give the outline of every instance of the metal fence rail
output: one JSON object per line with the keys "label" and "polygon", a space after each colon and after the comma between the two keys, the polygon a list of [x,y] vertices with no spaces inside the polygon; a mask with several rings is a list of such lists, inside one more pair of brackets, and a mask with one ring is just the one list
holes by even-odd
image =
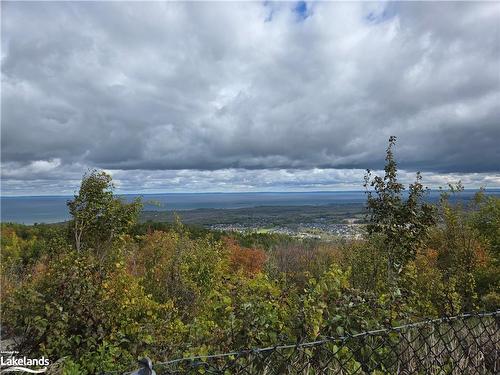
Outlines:
{"label": "metal fence rail", "polygon": [[391,328],[377,330],[339,337],[324,337],[317,341],[290,345],[285,345],[213,355],[185,358],[154,364],[154,368],[157,374],[281,374],[455,374],[500,374],[500,311],[490,313],[470,314],[424,321]]}

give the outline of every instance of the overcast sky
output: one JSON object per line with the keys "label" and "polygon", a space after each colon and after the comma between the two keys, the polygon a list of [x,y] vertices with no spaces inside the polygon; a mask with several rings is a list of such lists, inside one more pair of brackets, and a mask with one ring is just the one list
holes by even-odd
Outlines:
{"label": "overcast sky", "polygon": [[389,135],[398,136],[396,152],[403,181],[410,181],[415,171],[422,170],[426,184],[437,186],[461,179],[467,187],[500,187],[500,2],[447,3],[327,3],[323,2],[289,3],[251,2],[238,3],[26,2],[2,2],[2,76],[1,151],[2,195],[57,194],[73,193],[87,168],[102,168],[111,172],[121,192],[317,190],[361,189],[364,168],[381,169]]}

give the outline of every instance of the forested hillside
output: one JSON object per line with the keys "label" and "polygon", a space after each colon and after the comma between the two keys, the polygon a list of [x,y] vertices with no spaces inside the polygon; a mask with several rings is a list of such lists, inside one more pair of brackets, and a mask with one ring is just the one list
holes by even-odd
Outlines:
{"label": "forested hillside", "polygon": [[448,200],[450,195],[460,197],[461,185],[450,187],[436,206],[424,202],[425,191],[418,173],[414,183],[405,188],[398,180],[396,163],[392,152],[395,140],[391,139],[387,150],[385,176],[366,175],[367,201],[367,229],[364,239],[334,242],[303,241],[285,236],[260,234],[225,234],[190,227],[178,222],[173,225],[136,222],[142,202],[125,203],[114,197],[111,177],[102,171],[91,171],[84,176],[79,192],[67,206],[73,219],[68,224],[26,226],[14,224],[1,224],[2,261],[1,266],[2,335],[14,338],[22,355],[46,355],[54,362],[61,359],[66,374],[132,369],[138,357],[147,356],[157,361],[196,354],[215,353],[315,339],[321,335],[340,335],[400,324],[420,319],[481,310],[493,310],[500,307],[500,199],[480,193],[466,204]]}

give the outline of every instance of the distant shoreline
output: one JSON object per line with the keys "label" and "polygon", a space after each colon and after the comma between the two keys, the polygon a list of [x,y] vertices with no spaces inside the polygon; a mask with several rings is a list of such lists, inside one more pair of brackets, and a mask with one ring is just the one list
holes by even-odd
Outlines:
{"label": "distant shoreline", "polygon": [[[122,196],[130,197],[145,196],[160,196],[175,195],[179,196],[198,195],[245,195],[250,194],[263,195],[280,194],[278,195],[309,194],[332,194],[355,193],[361,193],[365,194],[366,190],[360,189],[362,190],[327,190],[305,191],[246,191],[236,192],[238,191],[226,192],[217,191],[211,192],[174,192],[152,193],[116,193],[115,195],[119,197]],[[65,195],[50,194],[42,195],[4,195],[0,194],[0,199],[31,198],[64,198],[71,199],[75,196],[73,194]],[[500,194],[500,187],[489,187],[484,189],[487,192]],[[478,192],[480,188],[466,188],[463,192]],[[432,193],[439,193],[442,191],[446,191],[446,189],[441,190],[437,188],[428,190]]]}
{"label": "distant shoreline", "polygon": [[[286,221],[289,215],[299,215],[298,211],[315,216],[323,214],[332,219],[324,210],[330,210],[334,207],[343,208],[349,205],[353,205],[352,210],[361,211],[366,201],[365,191],[310,192],[298,192],[220,193],[171,193],[136,195],[120,195],[127,200],[131,200],[137,197],[143,197],[144,209],[140,217],[153,220],[169,220],[174,212],[189,221],[214,224],[229,221],[233,223],[242,215],[263,215],[267,218],[272,211],[272,217],[278,221]],[[22,223],[29,225],[36,223],[59,223],[70,219],[66,203],[72,196],[49,196],[5,197],[1,196],[1,222],[9,222]],[[468,200],[479,190],[468,189],[460,194],[461,198]],[[429,192],[428,201],[435,203],[439,200],[440,191],[434,191]],[[496,196],[500,196],[500,189],[487,189],[485,193]]]}

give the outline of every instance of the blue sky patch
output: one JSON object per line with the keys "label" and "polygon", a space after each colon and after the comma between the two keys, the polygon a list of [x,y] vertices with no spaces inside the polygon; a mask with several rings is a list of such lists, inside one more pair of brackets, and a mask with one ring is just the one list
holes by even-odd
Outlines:
{"label": "blue sky patch", "polygon": [[299,1],[293,9],[293,12],[295,12],[297,16],[297,19],[300,21],[304,20],[310,16],[310,9],[308,9],[307,3],[304,1]]}

